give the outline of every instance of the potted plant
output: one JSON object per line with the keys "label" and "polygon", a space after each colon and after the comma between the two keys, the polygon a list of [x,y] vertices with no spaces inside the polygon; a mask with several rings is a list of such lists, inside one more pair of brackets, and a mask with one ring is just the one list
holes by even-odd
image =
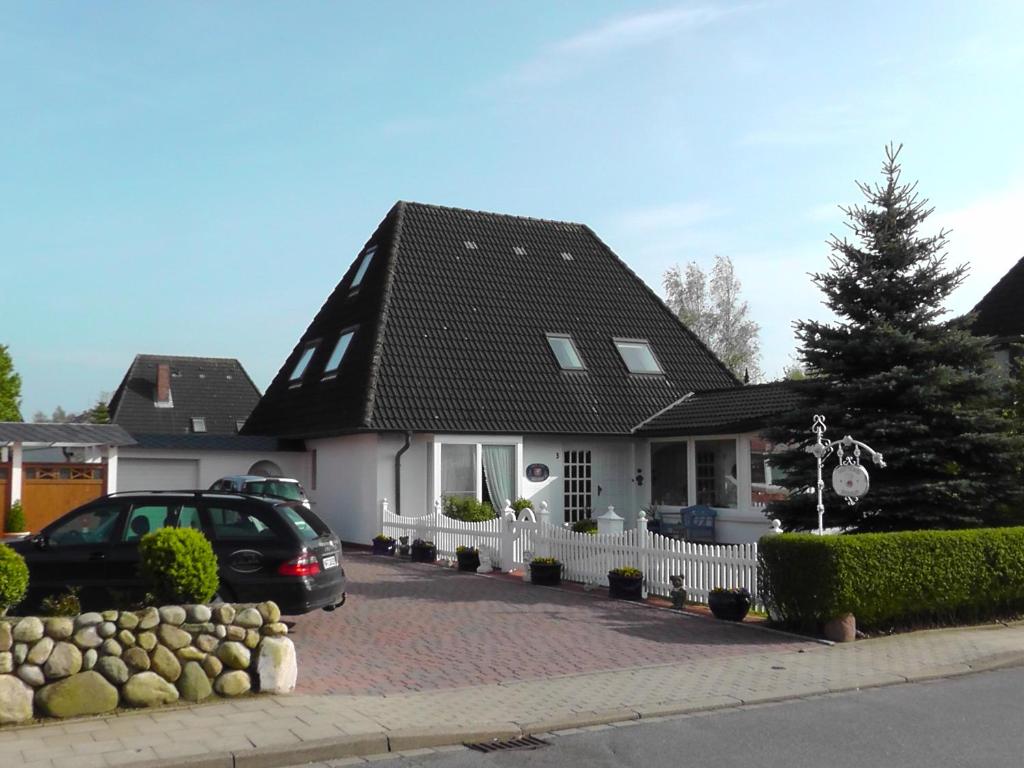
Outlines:
{"label": "potted plant", "polygon": [[382,533],[374,537],[372,541],[372,553],[375,555],[393,555],[395,551],[396,543],[395,539]]}
{"label": "potted plant", "polygon": [[530,579],[533,584],[545,586],[558,586],[561,582],[562,563],[557,559],[550,557],[535,557],[529,562],[530,572]]}
{"label": "potted plant", "polygon": [[609,590],[609,597],[614,599],[633,600],[642,600],[643,588],[643,572],[636,568],[626,566],[613,569],[608,572]]}
{"label": "potted plant", "polygon": [[750,592],[745,588],[725,588],[718,587],[709,592],[709,607],[713,615],[719,619],[738,622],[743,620],[749,611],[751,600]]}
{"label": "potted plant", "polygon": [[476,572],[480,565],[479,550],[471,546],[458,546],[456,550],[459,571],[468,572]]}
{"label": "potted plant", "polygon": [[432,563],[436,561],[436,547],[434,542],[421,539],[416,539],[412,542],[411,549],[411,558],[412,562],[417,562]]}
{"label": "potted plant", "polygon": [[[28,537],[25,518],[21,500],[13,502],[10,507],[5,518],[4,531],[9,539],[20,539]],[[5,538],[1,534],[0,539]]]}

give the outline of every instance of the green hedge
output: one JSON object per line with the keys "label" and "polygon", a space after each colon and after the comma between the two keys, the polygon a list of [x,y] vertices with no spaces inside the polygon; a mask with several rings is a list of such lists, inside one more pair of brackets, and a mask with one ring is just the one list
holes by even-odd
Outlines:
{"label": "green hedge", "polygon": [[0,616],[4,615],[8,608],[17,604],[24,598],[27,592],[29,581],[29,571],[23,557],[8,546],[0,543]]}
{"label": "green hedge", "polygon": [[759,544],[759,591],[770,612],[787,624],[808,628],[846,613],[854,613],[859,627],[869,629],[961,623],[1024,613],[1024,527],[954,531],[927,531],[827,536],[788,534],[764,537]]}
{"label": "green hedge", "polygon": [[497,516],[492,506],[486,502],[481,502],[472,497],[451,496],[445,498],[443,514],[453,519],[468,522],[481,522],[492,519]]}
{"label": "green hedge", "polygon": [[219,587],[218,564],[211,544],[199,531],[188,528],[161,528],[142,537],[139,543],[141,562],[141,572],[148,583],[156,600],[162,603],[208,603]]}

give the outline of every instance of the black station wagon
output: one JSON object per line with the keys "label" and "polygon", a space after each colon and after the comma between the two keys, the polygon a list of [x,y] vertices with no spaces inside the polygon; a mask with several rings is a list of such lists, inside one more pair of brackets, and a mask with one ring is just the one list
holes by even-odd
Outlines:
{"label": "black station wagon", "polygon": [[199,491],[141,491],[110,494],[77,508],[44,528],[37,536],[11,544],[25,557],[30,573],[29,594],[19,611],[36,606],[43,597],[79,586],[83,606],[102,608],[117,602],[140,600],[146,589],[139,573],[138,543],[144,534],[162,527],[188,527],[201,531],[210,541],[218,559],[220,582],[217,598],[230,602],[275,601],[286,615],[302,614],[318,608],[331,610],[344,603],[346,582],[340,539],[302,503],[234,493]]}

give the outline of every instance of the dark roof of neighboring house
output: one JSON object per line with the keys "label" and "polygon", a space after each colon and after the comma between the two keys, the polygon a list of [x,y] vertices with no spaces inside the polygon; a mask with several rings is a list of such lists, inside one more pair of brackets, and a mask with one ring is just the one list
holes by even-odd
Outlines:
{"label": "dark roof of neighboring house", "polygon": [[[132,434],[188,434],[193,432],[192,419],[199,416],[205,420],[206,434],[236,435],[239,422],[245,422],[261,394],[237,359],[149,355],[137,355],[114,394],[109,407],[111,422],[121,426]],[[160,364],[168,364],[170,368],[171,407],[155,406],[157,371]]]}
{"label": "dark roof of neighboring house", "polygon": [[[310,438],[365,431],[504,433],[627,434],[638,422],[689,392],[738,385],[734,376],[663,303],[587,226],[399,201],[363,248],[378,248],[358,290],[349,289],[359,262],[358,257],[301,337],[247,423],[246,432]],[[629,374],[611,339],[648,339],[665,373],[658,375]],[[586,371],[561,371],[545,338],[545,333],[571,334],[586,366]],[[358,326],[337,378],[323,379],[324,366],[342,330]],[[320,341],[300,386],[289,386],[289,374],[309,341]]]}
{"label": "dark roof of neighboring house", "polygon": [[135,434],[138,447],[152,449],[265,452],[288,451],[305,451],[302,441],[291,441],[274,437],[238,435],[198,434]]}
{"label": "dark roof of neighboring house", "polygon": [[646,436],[716,434],[753,431],[765,425],[767,418],[789,410],[801,407],[804,401],[797,388],[790,382],[784,381],[707,391],[696,393],[636,427],[636,434]]}
{"label": "dark roof of neighboring house", "polygon": [[14,442],[73,445],[133,445],[137,442],[120,426],[109,424],[37,423],[0,422],[0,443]]}
{"label": "dark roof of neighboring house", "polygon": [[1024,257],[1000,279],[975,307],[973,311],[977,316],[971,331],[978,335],[1004,338],[1024,335]]}

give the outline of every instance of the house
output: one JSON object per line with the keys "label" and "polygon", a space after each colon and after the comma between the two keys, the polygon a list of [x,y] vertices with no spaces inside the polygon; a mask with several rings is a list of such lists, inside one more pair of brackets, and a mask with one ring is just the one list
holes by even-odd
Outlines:
{"label": "house", "polygon": [[321,514],[346,540],[367,543],[379,530],[379,508],[384,498],[402,515],[425,515],[437,498],[464,494],[497,504],[519,497],[548,504],[553,520],[570,522],[602,514],[610,505],[632,525],[641,508],[653,503],[668,511],[701,502],[719,509],[718,541],[754,541],[769,528],[761,507],[768,488],[758,427],[768,414],[791,406],[783,386],[744,386],[666,306],[587,226],[399,201],[380,224],[299,340],[247,421],[243,433],[304,441],[311,458],[309,492]]}
{"label": "house", "polygon": [[122,448],[118,457],[116,490],[204,489],[222,476],[233,474],[266,474],[294,477],[304,484],[309,482],[309,458],[301,441],[280,440],[274,437],[248,436],[238,434],[261,394],[238,360],[226,358],[136,355],[109,404],[110,420],[130,435],[136,444]]}
{"label": "house", "polygon": [[974,334],[994,337],[994,356],[1004,369],[1009,370],[1011,364],[1018,356],[1013,347],[1024,342],[1024,258],[1021,258],[981,300],[972,311],[976,316],[972,329]]}

